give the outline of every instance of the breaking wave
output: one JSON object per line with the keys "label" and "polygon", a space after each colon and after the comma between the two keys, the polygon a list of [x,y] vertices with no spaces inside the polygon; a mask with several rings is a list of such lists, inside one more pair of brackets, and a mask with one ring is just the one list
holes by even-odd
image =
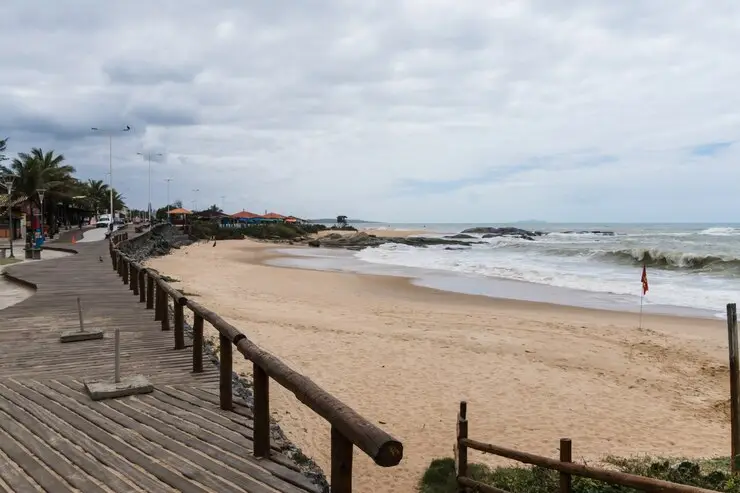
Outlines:
{"label": "breaking wave", "polygon": [[732,257],[725,257],[713,255],[703,255],[671,251],[663,251],[656,249],[623,249],[602,253],[606,257],[610,257],[620,261],[627,261],[639,265],[644,265],[651,267],[708,271],[727,271],[740,273],[740,259]]}

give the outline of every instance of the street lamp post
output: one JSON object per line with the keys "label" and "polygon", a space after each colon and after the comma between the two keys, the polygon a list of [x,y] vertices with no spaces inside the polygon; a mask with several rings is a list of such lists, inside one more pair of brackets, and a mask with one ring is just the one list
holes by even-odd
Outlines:
{"label": "street lamp post", "polygon": [[37,191],[40,201],[39,224],[39,228],[40,236],[43,244],[44,238],[44,197],[46,189],[39,188]]}
{"label": "street lamp post", "polygon": [[[114,202],[113,179],[112,152],[112,140],[113,132],[109,131],[108,133],[109,141],[109,163],[110,185],[110,220],[109,229],[112,233],[114,224]],[[130,126],[127,125],[123,128],[119,131],[126,132],[132,130]],[[95,132],[101,132],[101,129],[97,127],[91,127],[91,130]]]}
{"label": "street lamp post", "polygon": [[9,239],[10,253],[9,258],[13,259],[14,257],[13,243],[14,237],[14,229],[12,211],[12,198],[13,176],[5,176],[2,183],[6,189],[8,197],[8,202],[9,230]]}
{"label": "street lamp post", "polygon": [[164,180],[167,182],[167,220],[168,224],[171,224],[170,213],[170,182],[172,181],[171,177]]}
{"label": "street lamp post", "polygon": [[148,159],[148,220],[151,225],[151,208],[152,210],[151,203],[151,164],[152,156],[161,156],[164,154],[158,153],[149,153],[145,154],[140,152],[136,154]]}
{"label": "street lamp post", "polygon": [[200,190],[196,188],[191,191],[194,193],[193,206],[194,211],[192,212],[196,212],[197,208],[197,195]]}

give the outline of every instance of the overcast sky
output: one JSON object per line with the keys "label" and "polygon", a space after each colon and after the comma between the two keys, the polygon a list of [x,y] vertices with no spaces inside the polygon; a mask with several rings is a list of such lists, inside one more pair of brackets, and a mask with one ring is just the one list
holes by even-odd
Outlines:
{"label": "overcast sky", "polygon": [[108,179],[108,138],[90,132],[92,126],[113,131],[114,183],[132,206],[144,208],[147,201],[147,162],[136,153],[162,153],[152,165],[152,201],[156,207],[166,202],[166,178],[171,178],[171,196],[189,207],[223,203],[227,212],[268,210],[310,218],[339,215],[392,222],[492,222],[532,219],[556,221],[736,221],[740,210],[740,1],[608,0],[362,0],[330,1],[152,0],[2,0],[0,8],[0,134],[8,137],[11,154],[35,146],[62,152],[83,178]]}

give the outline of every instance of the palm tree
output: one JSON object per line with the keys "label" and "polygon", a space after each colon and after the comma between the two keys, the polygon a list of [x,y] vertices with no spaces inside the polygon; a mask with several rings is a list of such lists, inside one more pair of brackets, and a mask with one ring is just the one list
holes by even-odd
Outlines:
{"label": "palm tree", "polygon": [[3,139],[0,139],[0,163],[3,161],[7,160],[7,158],[4,153],[6,151],[7,143],[7,138]]}
{"label": "palm tree", "polygon": [[66,200],[70,200],[76,187],[76,181],[72,176],[75,171],[73,166],[64,164],[65,159],[62,154],[55,155],[54,151],[43,152],[41,148],[33,148],[30,153],[21,153],[11,161],[10,166],[0,165],[0,171],[15,175],[15,189],[19,195],[24,194],[31,203],[40,207],[41,203],[40,198],[37,192],[40,188],[46,190],[44,201],[45,208],[52,212],[49,216],[43,215],[52,225],[56,225],[56,210],[59,203]]}
{"label": "palm tree", "polygon": [[87,198],[87,201],[97,214],[102,210],[109,208],[109,188],[107,184],[105,184],[103,180],[97,180],[89,179],[84,185],[84,194]]}

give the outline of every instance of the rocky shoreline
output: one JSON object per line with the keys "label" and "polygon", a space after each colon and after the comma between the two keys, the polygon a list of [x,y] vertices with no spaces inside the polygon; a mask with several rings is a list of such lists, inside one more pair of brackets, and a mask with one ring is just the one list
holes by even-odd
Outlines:
{"label": "rocky shoreline", "polygon": [[[175,227],[168,225],[159,225],[143,235],[138,236],[120,245],[121,250],[137,262],[142,262],[149,258],[168,254],[174,249],[194,243],[187,235],[182,235]],[[271,419],[271,443],[279,449],[281,453],[293,462],[308,479],[319,487],[323,493],[329,493],[330,489],[328,481],[322,469],[298,447],[289,440],[278,424]],[[245,376],[232,371],[232,391],[243,400],[246,406],[250,411],[254,411],[253,383]],[[214,365],[218,365],[218,349],[211,340],[204,340],[204,359],[210,360]],[[193,328],[185,321],[185,334],[192,339],[193,335]],[[170,316],[174,319],[174,312]]]}
{"label": "rocky shoreline", "polygon": [[[403,237],[381,237],[364,232],[359,232],[349,235],[338,233],[331,233],[325,236],[317,238],[300,237],[290,241],[294,244],[304,244],[311,247],[339,248],[357,251],[392,243],[424,248],[430,246],[445,245],[447,250],[456,250],[469,248],[473,245],[487,243],[480,240],[498,237],[507,237],[533,241],[540,237],[548,235],[550,233],[539,231],[532,231],[511,227],[477,227],[466,229],[459,233],[440,237],[413,236]],[[609,236],[616,234],[610,231],[568,231],[569,234],[593,234]]]}

